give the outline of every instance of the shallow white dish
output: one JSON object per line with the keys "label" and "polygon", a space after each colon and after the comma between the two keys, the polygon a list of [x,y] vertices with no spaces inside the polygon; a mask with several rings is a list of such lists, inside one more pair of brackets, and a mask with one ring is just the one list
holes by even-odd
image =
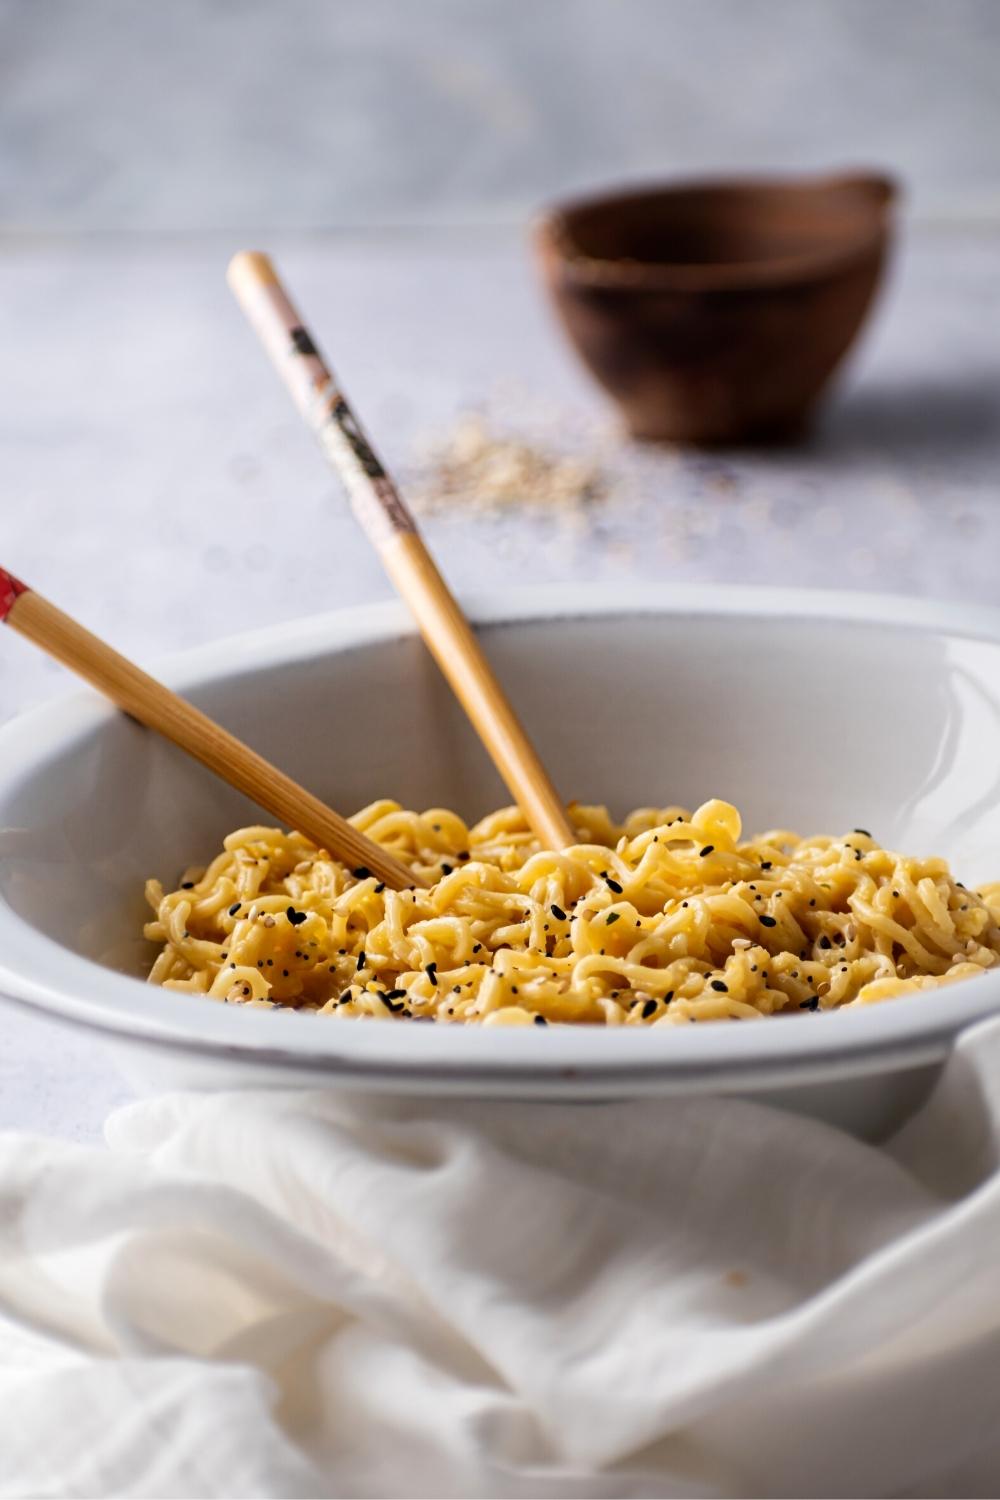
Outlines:
{"label": "shallow white dish", "polygon": [[[1000,1008],[1000,974],[849,1013],[654,1031],[598,1028],[488,1029],[343,1022],[289,1013],[245,1010],[140,984],[149,953],[137,938],[144,915],[141,884],[150,873],[171,881],[185,864],[211,856],[224,833],[261,813],[181,754],[87,693],[46,706],[0,729],[0,993],[105,1033],[156,1086],[332,1082],[375,1090],[588,1098],[698,1090],[759,1093],[872,1133],[898,1117],[921,1096],[960,1029]],[[496,665],[566,797],[609,803],[619,814],[636,805],[724,797],[740,806],[747,832],[778,825],[808,833],[866,827],[891,848],[946,855],[969,886],[1000,875],[1000,614],[861,596],[750,589],[573,587],[469,604]],[[399,605],[387,604],[330,614],[201,648],[160,667],[166,680],[340,809],[349,811],[383,794],[413,806],[449,805],[471,817],[509,800]]]}

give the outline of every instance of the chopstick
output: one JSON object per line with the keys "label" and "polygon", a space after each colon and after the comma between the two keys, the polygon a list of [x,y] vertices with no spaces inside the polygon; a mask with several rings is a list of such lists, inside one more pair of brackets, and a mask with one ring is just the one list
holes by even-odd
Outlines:
{"label": "chopstick", "polygon": [[228,270],[228,283],[301,413],[343,481],[356,516],[377,551],[395,587],[409,605],[426,642],[506,784],[544,845],[557,849],[576,842],[562,802],[465,617],[418,532],[411,513],[381,463],[285,291],[268,256],[246,250],[233,257]]}
{"label": "chopstick", "polygon": [[364,869],[395,889],[423,884],[411,870],[261,756],[0,567],[0,620],[85,678],[135,719],[166,737],[276,817],[343,861],[354,873]]}

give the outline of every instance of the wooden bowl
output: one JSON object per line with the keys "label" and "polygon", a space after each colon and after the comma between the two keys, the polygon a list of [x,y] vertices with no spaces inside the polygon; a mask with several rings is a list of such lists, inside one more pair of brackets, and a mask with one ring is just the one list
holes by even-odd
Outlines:
{"label": "wooden bowl", "polygon": [[621,407],[630,431],[637,437],[711,444],[789,437],[802,427],[824,387],[858,333],[879,282],[889,242],[895,184],[882,174],[859,173],[814,179],[693,182],[585,199],[554,208],[539,223],[535,237],[544,278],[569,338],[593,374]]}

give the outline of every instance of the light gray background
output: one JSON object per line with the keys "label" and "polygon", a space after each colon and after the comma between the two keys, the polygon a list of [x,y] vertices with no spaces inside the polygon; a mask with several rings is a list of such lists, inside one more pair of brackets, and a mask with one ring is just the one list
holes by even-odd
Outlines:
{"label": "light gray background", "polygon": [[514,223],[549,195],[623,175],[752,166],[798,168],[869,158],[892,163],[911,184],[919,212],[979,215],[1000,209],[1000,92],[995,84],[1000,11],[990,0],[173,0],[163,5],[111,0],[3,0],[0,129],[7,147],[0,177],[7,225],[26,231],[189,231],[273,228],[318,230],[373,225]]}
{"label": "light gray background", "polygon": [[[140,659],[244,627],[389,592],[322,463],[232,305],[222,277],[228,255],[249,241],[273,250],[389,459],[409,475],[421,440],[466,407],[488,405],[496,423],[569,449],[600,450],[616,492],[579,527],[529,510],[489,519],[457,512],[427,521],[428,536],[459,589],[568,578],[783,580],[999,602],[1000,345],[996,335],[1000,253],[1000,7],[988,0],[208,0],[0,0],[0,560]],[[710,455],[625,445],[547,317],[525,247],[525,223],[548,197],[623,178],[737,168],[822,169],[867,161],[897,171],[908,189],[898,256],[878,312],[813,436],[798,450]],[[122,1086],[93,1044],[11,1012],[0,1052],[0,1121],[90,1136]],[[0,638],[0,719],[71,685],[64,673],[9,633]]]}

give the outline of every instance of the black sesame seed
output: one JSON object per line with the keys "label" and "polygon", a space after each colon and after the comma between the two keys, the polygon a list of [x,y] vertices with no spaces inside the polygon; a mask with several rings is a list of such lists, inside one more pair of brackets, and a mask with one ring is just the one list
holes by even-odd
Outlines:
{"label": "black sesame seed", "polygon": [[562,921],[566,920],[566,913],[561,907],[553,903],[550,907],[551,914],[558,920]]}
{"label": "black sesame seed", "polygon": [[812,996],[799,1003],[799,1008],[811,1011],[816,1011],[819,1006],[819,998],[816,996]]}
{"label": "black sesame seed", "polygon": [[298,926],[306,920],[308,914],[305,912],[297,911],[293,906],[289,906],[286,911],[286,915],[289,922],[294,926]]}
{"label": "black sesame seed", "polygon": [[651,998],[643,1003],[641,1014],[644,1019],[650,1018],[657,1010],[658,1003],[655,999]]}
{"label": "black sesame seed", "polygon": [[433,961],[425,966],[425,971],[431,983],[435,984],[437,983],[436,962]]}
{"label": "black sesame seed", "polygon": [[713,852],[714,852],[715,845],[705,845],[700,851],[700,857],[705,857]]}
{"label": "black sesame seed", "polygon": [[766,914],[759,914],[759,921],[763,926],[771,928],[775,927],[777,923],[775,918]]}
{"label": "black sesame seed", "polygon": [[620,914],[612,911],[608,916],[606,920],[606,925],[610,925],[619,920]]}
{"label": "black sesame seed", "polygon": [[624,891],[622,885],[610,876],[605,875],[605,879],[606,883],[611,890],[616,893],[620,894]]}
{"label": "black sesame seed", "polygon": [[471,857],[470,852],[467,850],[458,852],[456,857],[461,862],[467,862]]}
{"label": "black sesame seed", "polygon": [[453,872],[453,866],[447,863],[443,862],[441,867],[444,874],[447,875]]}
{"label": "black sesame seed", "polygon": [[711,988],[716,991],[721,992],[728,993],[728,986],[723,980],[711,980]]}
{"label": "black sesame seed", "polygon": [[228,910],[228,914],[231,916],[235,916],[239,912],[241,904],[240,902],[235,902]]}
{"label": "black sesame seed", "polygon": [[772,868],[772,862],[768,860],[761,862],[760,868],[763,870],[768,870]]}
{"label": "black sesame seed", "polygon": [[362,949],[359,954],[357,960],[356,969],[359,971],[365,967],[366,961],[366,955],[365,950]]}
{"label": "black sesame seed", "polygon": [[830,949],[832,945],[828,936],[824,934],[819,938],[819,946],[823,949]]}
{"label": "black sesame seed", "polygon": [[181,883],[181,889],[193,889],[195,883],[192,881],[186,881]]}
{"label": "black sesame seed", "polygon": [[533,1019],[533,1023],[538,1026],[545,1026],[548,1024],[547,1020],[544,1016],[536,1014]]}
{"label": "black sesame seed", "polygon": [[859,834],[871,838],[872,834],[868,830],[861,828],[856,828],[852,831],[857,834]]}
{"label": "black sesame seed", "polygon": [[365,866],[360,866],[352,870],[353,877],[359,881],[369,878],[371,874],[370,870]]}
{"label": "black sesame seed", "polygon": [[385,882],[378,882],[374,889],[376,894],[381,894],[385,889]]}
{"label": "black sesame seed", "polygon": [[407,995],[407,990],[400,988],[395,988],[386,993],[384,997],[387,1000],[395,1000],[403,998]]}
{"label": "black sesame seed", "polygon": [[[283,969],[282,972],[283,977],[289,977],[289,972],[287,969]],[[235,967],[235,965],[232,966]]]}

